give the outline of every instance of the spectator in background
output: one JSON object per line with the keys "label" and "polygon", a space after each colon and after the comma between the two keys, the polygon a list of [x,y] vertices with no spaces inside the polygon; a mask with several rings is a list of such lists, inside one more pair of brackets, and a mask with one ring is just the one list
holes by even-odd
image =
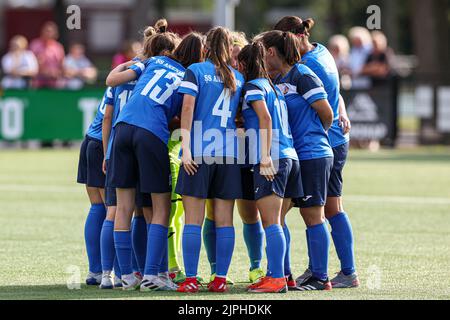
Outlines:
{"label": "spectator in background", "polygon": [[113,69],[119,65],[121,64],[129,61],[136,57],[141,51],[142,49],[142,45],[140,42],[136,41],[126,41],[123,45],[122,51],[118,53],[113,57],[112,68]]}
{"label": "spectator in background", "polygon": [[334,59],[339,70],[340,74],[347,74],[350,72],[349,67],[349,59],[350,45],[348,39],[343,35],[335,35],[330,38],[328,45],[328,48]]}
{"label": "spectator in background", "polygon": [[53,88],[61,88],[63,85],[63,63],[65,54],[63,46],[57,41],[59,34],[57,26],[54,22],[49,21],[45,23],[41,30],[40,37],[31,42],[30,48],[37,58],[39,66],[39,72],[34,82],[34,86],[38,88],[46,87]]}
{"label": "spectator in background", "polygon": [[330,38],[328,45],[328,48],[334,59],[336,63],[339,72],[341,83],[341,87],[344,89],[350,89],[352,85],[351,72],[349,65],[349,60],[350,44],[347,38],[343,35],[335,35]]}
{"label": "spectator in background", "polygon": [[38,72],[38,63],[34,54],[28,50],[28,41],[24,36],[18,35],[11,39],[8,52],[2,59],[2,67],[4,75],[2,82],[2,87],[6,89],[24,89],[28,87],[30,82],[30,79],[36,76]]}
{"label": "spectator in background", "polygon": [[388,79],[391,72],[390,61],[393,54],[392,50],[388,46],[388,42],[386,36],[382,32],[378,31],[374,31],[372,34],[373,50],[366,59],[366,63],[362,71],[362,74],[370,77],[372,81],[372,85],[378,85],[384,83]]}
{"label": "spectator in background", "polygon": [[352,46],[350,51],[349,60],[349,68],[351,73],[352,79],[352,88],[366,88],[370,87],[370,79],[367,77],[362,75],[362,72],[365,65],[368,57],[372,50],[372,39],[370,33],[366,28],[360,27],[352,27],[349,32],[349,38]]}
{"label": "spectator in background", "polygon": [[66,88],[73,90],[78,90],[82,88],[86,82],[91,83],[95,81],[97,77],[97,70],[86,56],[85,53],[85,46],[79,43],[75,43],[70,46],[69,53],[66,57],[64,61],[64,74],[66,78]]}

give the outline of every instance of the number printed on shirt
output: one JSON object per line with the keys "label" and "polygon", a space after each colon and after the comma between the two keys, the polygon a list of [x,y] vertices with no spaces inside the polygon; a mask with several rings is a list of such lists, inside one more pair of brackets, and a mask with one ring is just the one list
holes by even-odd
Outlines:
{"label": "number printed on shirt", "polygon": [[229,90],[230,89],[224,89],[219,97],[216,102],[213,108],[212,113],[213,116],[217,116],[221,118],[221,127],[223,128],[227,128],[228,120],[232,116],[232,112],[230,110],[230,104],[231,96]]}
{"label": "number printed on shirt", "polygon": [[[181,83],[181,78],[177,76],[177,74],[163,69],[159,69],[154,71],[155,74],[151,80],[147,84],[142,91],[140,95],[147,96],[154,101],[159,104],[163,104],[170,98],[174,91],[178,88]],[[161,86],[166,86],[162,89]],[[166,80],[164,82],[159,80]]]}

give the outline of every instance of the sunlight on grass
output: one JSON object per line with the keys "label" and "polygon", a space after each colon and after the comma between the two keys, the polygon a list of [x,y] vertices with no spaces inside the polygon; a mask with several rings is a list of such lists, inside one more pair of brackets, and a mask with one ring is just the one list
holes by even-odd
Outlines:
{"label": "sunlight on grass", "polygon": [[[258,299],[450,299],[450,291],[445,279],[450,279],[450,211],[450,152],[449,148],[425,148],[414,150],[400,151],[384,150],[375,154],[364,151],[352,151],[345,174],[348,199],[345,203],[347,211],[351,217],[355,234],[357,266],[362,282],[361,288],[354,290],[335,291],[328,293],[305,293],[291,292],[285,295],[257,295]],[[248,259],[242,237],[242,225],[236,213],[237,241],[229,276],[238,283],[227,295],[213,295],[206,293],[187,296],[171,293],[142,294],[138,292],[104,291],[83,286],[78,290],[68,290],[66,284],[69,276],[66,272],[69,266],[79,267],[82,282],[87,270],[83,233],[84,220],[89,206],[83,187],[75,184],[78,151],[2,151],[0,158],[0,222],[2,229],[0,236],[0,299],[222,299],[255,299],[254,295],[247,294],[245,290],[248,273]],[[292,237],[292,252],[293,270],[298,275],[306,268],[305,226],[294,209],[288,219]],[[330,252],[330,274],[340,270],[333,246]],[[209,268],[203,250],[201,258],[200,272],[204,279],[208,277]]]}

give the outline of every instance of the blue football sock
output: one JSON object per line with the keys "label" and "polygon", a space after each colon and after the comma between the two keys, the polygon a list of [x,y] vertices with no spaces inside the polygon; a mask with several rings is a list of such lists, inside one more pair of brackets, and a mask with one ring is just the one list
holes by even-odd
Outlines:
{"label": "blue football sock", "polygon": [[308,258],[308,269],[311,270],[312,270],[311,254],[310,243],[310,238],[308,228],[306,231],[307,246]]}
{"label": "blue football sock", "polygon": [[203,241],[206,251],[211,270],[211,274],[217,273],[216,272],[216,229],[215,222],[206,218],[204,222],[203,229]]}
{"label": "blue football sock", "polygon": [[106,209],[104,204],[91,204],[90,210],[86,219],[84,231],[86,249],[89,263],[89,271],[95,273],[102,273],[101,255],[100,236],[102,228],[106,215]]}
{"label": "blue football sock", "polygon": [[114,240],[116,252],[116,256],[118,260],[120,268],[122,275],[128,275],[133,273],[132,266],[132,254],[131,231],[114,231]]}
{"label": "blue football sock", "polygon": [[309,233],[310,251],[312,267],[312,272],[314,277],[320,280],[326,280],[328,277],[328,256],[329,252],[330,240],[329,231],[326,224],[324,223],[322,224],[307,228]]}
{"label": "blue football sock", "polygon": [[140,272],[138,264],[136,258],[136,256],[133,251],[132,258],[132,269],[134,273],[139,272]]}
{"label": "blue football sock", "polygon": [[121,272],[119,264],[117,257],[114,260],[114,273],[116,277],[121,278],[122,273]]}
{"label": "blue football sock", "polygon": [[115,257],[114,236],[114,221],[104,220],[101,232],[101,236],[100,240],[101,246],[101,257],[102,271],[112,271],[113,269]]}
{"label": "blue football sock", "polygon": [[134,217],[132,221],[132,243],[134,256],[137,266],[137,271],[144,275],[144,270],[145,266],[147,250],[147,225],[144,217]]}
{"label": "blue football sock", "polygon": [[235,244],[235,231],[234,227],[223,227],[219,228],[216,228],[216,244],[217,242],[216,257],[217,261],[216,266],[216,272],[217,276],[221,277],[225,277],[227,276],[233,253]]}
{"label": "blue football sock", "polygon": [[[267,270],[266,275],[267,277],[271,277],[272,275],[270,263],[270,261],[271,260],[267,259]],[[268,257],[268,250],[267,252],[268,248],[266,244],[265,252],[266,250],[266,257]],[[267,244],[267,240],[266,238],[266,242]]]}
{"label": "blue football sock", "polygon": [[155,224],[148,225],[147,241],[147,249],[145,269],[144,275],[158,275],[159,270],[162,258],[165,251],[167,252],[168,228],[164,226]]}
{"label": "blue football sock", "polygon": [[264,229],[263,228],[261,220],[255,224],[245,224],[244,222],[243,229],[243,234],[245,243],[247,248],[248,254],[250,261],[250,270],[261,268],[261,262],[263,254]]}
{"label": "blue football sock", "polygon": [[165,249],[164,249],[160,264],[159,269],[159,273],[164,273],[169,271],[168,262],[168,233],[166,236],[167,241],[165,243]]}
{"label": "blue football sock", "polygon": [[355,264],[354,259],[354,244],[352,227],[348,216],[346,213],[342,212],[330,219],[329,221],[332,228],[332,232],[331,233],[337,253],[341,263],[341,268],[342,272],[346,275],[350,275],[356,272]]}
{"label": "blue football sock", "polygon": [[189,278],[196,277],[198,269],[199,258],[201,247],[201,233],[202,227],[197,225],[185,225],[182,238],[182,245],[183,257],[186,275]]}
{"label": "blue football sock", "polygon": [[283,229],[280,225],[273,225],[265,229],[267,248],[266,247],[267,257],[268,261],[269,261],[271,277],[278,279],[280,278],[284,278],[285,274],[284,269],[284,264],[286,248],[286,239],[284,234]]}
{"label": "blue football sock", "polygon": [[286,249],[284,259],[284,272],[285,276],[289,276],[292,275],[291,267],[290,262],[290,247],[291,239],[290,232],[286,223],[285,222],[285,226],[283,228],[283,232],[285,237],[286,245]]}

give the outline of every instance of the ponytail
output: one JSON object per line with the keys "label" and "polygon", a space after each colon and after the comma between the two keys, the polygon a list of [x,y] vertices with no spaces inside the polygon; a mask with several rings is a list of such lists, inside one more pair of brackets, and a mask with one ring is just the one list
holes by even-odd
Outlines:
{"label": "ponytail", "polygon": [[238,61],[244,65],[244,77],[247,82],[256,79],[260,78],[264,78],[268,80],[268,81],[277,96],[277,92],[273,84],[267,71],[265,60],[266,50],[261,42],[258,41],[244,47],[241,51],[238,56]]}
{"label": "ponytail", "polygon": [[315,25],[315,21],[311,18],[306,19],[308,20],[304,20],[302,24],[303,24],[305,32],[304,31],[305,35],[310,36],[310,31]]}
{"label": "ponytail", "polygon": [[157,32],[159,33],[163,33],[167,32],[168,24],[167,20],[163,18],[164,19],[160,19],[156,22],[154,27]]}
{"label": "ponytail", "polygon": [[[145,60],[151,57],[156,55],[160,55],[164,50],[160,49],[167,45],[161,43],[157,46],[152,46],[152,42],[157,35],[163,34],[167,32],[168,24],[167,19],[161,19],[156,22],[154,26],[149,26],[144,29],[143,33],[144,37],[143,42],[143,48],[142,55]],[[172,49],[169,51],[171,52],[174,50]],[[170,45],[167,46],[170,47]]]}
{"label": "ponytail", "polygon": [[245,46],[241,51],[238,56],[238,61],[244,65],[245,69],[243,73],[246,81],[249,81],[260,78],[266,78],[268,75],[265,64],[265,49],[262,43],[258,42],[252,42],[254,43]]}
{"label": "ponytail", "polygon": [[289,65],[293,65],[297,63],[301,60],[300,47],[298,39],[294,34],[289,32],[285,32],[284,34],[283,32],[284,42],[284,52],[286,61]]}
{"label": "ponytail", "polygon": [[154,27],[152,26],[148,26],[143,32],[144,37],[144,41],[157,33]]}
{"label": "ponytail", "polygon": [[288,65],[292,66],[301,61],[300,46],[299,40],[293,33],[289,32],[273,31],[269,31],[262,35],[261,39],[266,49],[273,47],[275,48],[280,56]]}
{"label": "ponytail", "polygon": [[216,67],[217,72],[220,78],[224,82],[224,87],[230,90],[233,95],[237,91],[236,83],[236,79],[234,73],[229,66],[231,63],[231,58],[232,38],[230,34],[229,30],[222,27],[216,27],[208,32],[207,37],[207,45],[208,49],[207,54],[207,58],[211,59],[211,60]]}
{"label": "ponytail", "polygon": [[279,21],[274,27],[274,30],[282,31],[287,32],[291,32],[296,35],[303,35],[309,38],[310,34],[310,30],[315,26],[315,22],[311,17],[303,21],[301,18],[294,16],[286,16]]}

